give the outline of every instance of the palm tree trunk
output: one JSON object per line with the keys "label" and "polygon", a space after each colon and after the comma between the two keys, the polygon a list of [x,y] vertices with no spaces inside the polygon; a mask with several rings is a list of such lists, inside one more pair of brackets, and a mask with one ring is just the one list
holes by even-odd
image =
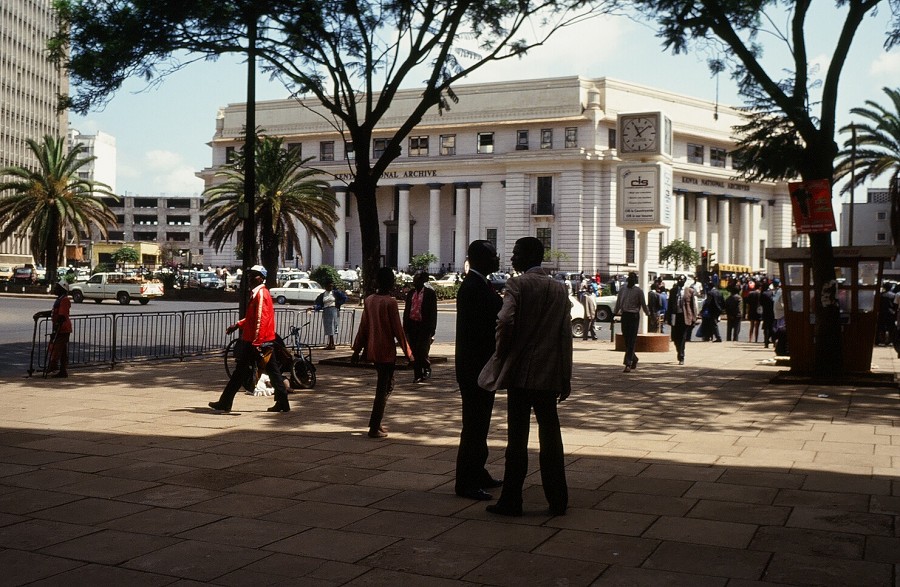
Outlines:
{"label": "palm tree trunk", "polygon": [[54,208],[50,218],[49,234],[47,240],[47,247],[45,253],[46,258],[45,265],[46,270],[45,279],[48,284],[53,284],[56,280],[56,276],[58,264],[60,236],[60,225],[59,212]]}
{"label": "palm tree trunk", "polygon": [[259,223],[260,221],[260,262],[267,270],[268,275],[266,281],[267,288],[275,287],[277,282],[277,272],[279,261],[279,249],[277,236],[273,228],[272,214],[271,209],[265,208],[260,214]]}

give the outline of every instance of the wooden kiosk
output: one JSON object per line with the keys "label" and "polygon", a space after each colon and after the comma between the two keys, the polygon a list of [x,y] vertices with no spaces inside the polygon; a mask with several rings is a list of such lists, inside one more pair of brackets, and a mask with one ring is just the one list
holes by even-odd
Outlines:
{"label": "wooden kiosk", "polygon": [[[884,262],[894,258],[893,248],[889,246],[834,247],[837,300],[839,304],[842,328],[842,352],[844,371],[848,373],[869,373],[876,333]],[[814,370],[815,327],[814,292],[812,277],[811,248],[767,248],[765,258],[778,262],[781,277],[790,360],[791,372],[809,373]]]}

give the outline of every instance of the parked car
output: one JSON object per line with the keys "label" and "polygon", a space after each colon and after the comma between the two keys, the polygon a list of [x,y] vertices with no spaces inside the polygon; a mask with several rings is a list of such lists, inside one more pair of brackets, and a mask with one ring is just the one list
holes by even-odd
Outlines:
{"label": "parked car", "polygon": [[[613,312],[617,299],[617,295],[608,295],[606,296],[595,296],[596,306],[596,311],[595,320],[602,322],[612,322],[614,316]],[[570,294],[570,298],[573,302],[573,317],[576,310],[579,317],[583,316],[584,310],[583,306],[576,296]]]}
{"label": "parked car", "polygon": [[454,273],[450,273],[445,275],[439,279],[430,278],[429,283],[433,286],[441,286],[445,287],[454,286],[460,284],[462,280],[458,274]]}
{"label": "parked car", "polygon": [[116,300],[123,305],[129,304],[131,300],[137,300],[140,304],[145,305],[153,298],[163,297],[164,287],[158,280],[146,280],[136,277],[127,277],[122,273],[97,273],[85,282],[76,282],[70,286],[70,293],[75,303],[81,303],[88,299],[90,299],[99,304],[106,299]]}
{"label": "parked car", "polygon": [[10,265],[0,265],[0,281],[6,281],[11,279],[14,275],[14,267]]}
{"label": "parked car", "polygon": [[270,293],[274,301],[279,304],[294,303],[313,303],[320,293],[325,291],[318,282],[307,279],[290,280],[281,287],[271,289]]}
{"label": "parked car", "polygon": [[309,274],[306,272],[298,269],[282,268],[278,270],[276,280],[280,288],[289,281],[309,278]]}
{"label": "parked car", "polygon": [[487,279],[494,287],[497,292],[501,292],[505,289],[506,283],[508,279],[508,275],[504,273],[495,272],[488,275]]}
{"label": "parked car", "polygon": [[186,287],[191,288],[214,289],[224,289],[225,283],[218,278],[213,272],[201,271],[190,271],[186,283]]}
{"label": "parked car", "polygon": [[14,271],[11,281],[12,283],[21,284],[33,284],[38,282],[38,273],[34,268],[26,267],[17,267]]}

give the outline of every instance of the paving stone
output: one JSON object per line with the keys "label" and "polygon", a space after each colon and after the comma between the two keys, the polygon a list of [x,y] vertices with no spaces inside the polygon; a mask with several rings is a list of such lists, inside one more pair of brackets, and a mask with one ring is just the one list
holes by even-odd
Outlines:
{"label": "paving stone", "polygon": [[329,560],[350,563],[355,563],[378,551],[396,542],[398,538],[321,528],[311,528],[311,529],[267,545],[266,550],[291,554],[301,554],[306,556]]}
{"label": "paving stone", "polygon": [[561,530],[532,551],[538,554],[627,566],[639,566],[660,543],[656,540],[610,534],[605,534],[572,530]]}
{"label": "paving stone", "polygon": [[777,493],[777,489],[764,487],[718,483],[697,482],[685,493],[685,497],[710,499],[722,501],[728,501],[757,504],[771,504]]}
{"label": "paving stone", "polygon": [[869,510],[873,513],[880,513],[900,515],[900,496],[887,496],[877,495],[871,497]]}
{"label": "paving stone", "polygon": [[700,481],[715,482],[725,471],[720,468],[657,463],[649,466],[639,474],[643,477],[649,477],[661,479],[672,479],[690,481]]}
{"label": "paving stone", "polygon": [[825,509],[834,509],[844,511],[851,511],[866,512],[869,508],[869,496],[851,493],[840,493],[821,491],[787,490],[780,490],[772,504],[794,507],[809,507]]}
{"label": "paving stone", "polygon": [[596,509],[642,513],[654,515],[666,515],[679,516],[683,515],[693,507],[696,502],[695,499],[634,493],[615,492],[611,494],[596,505]]}
{"label": "paving stone", "polygon": [[[367,566],[336,561],[322,561],[318,559],[322,563],[308,575],[308,577],[330,582],[337,585],[342,585],[346,584],[350,581],[365,574],[372,569]],[[395,585],[404,583],[396,583]]]}
{"label": "paving stone", "polygon": [[185,540],[178,543],[127,561],[122,566],[132,569],[198,581],[207,582],[269,555],[265,552],[241,547],[190,540]]}
{"label": "paving stone", "polygon": [[234,517],[230,517],[188,530],[176,535],[180,538],[196,540],[203,540],[211,542],[251,548],[260,548],[269,544],[296,534],[306,529],[293,524],[281,523],[272,521]]}
{"label": "paving stone", "polygon": [[367,506],[396,494],[399,490],[376,487],[340,484],[327,484],[302,493],[301,497],[305,500],[350,505]]}
{"label": "paving stone", "polygon": [[59,574],[82,566],[84,563],[46,555],[24,551],[11,550],[0,550],[0,569],[2,569],[2,584],[7,585],[25,585],[41,579]]}
{"label": "paving stone", "polygon": [[173,584],[173,577],[137,571],[104,565],[87,564],[29,584],[29,587],[70,587],[74,585],[95,586],[103,586],[126,585],[130,587],[155,587]]}
{"label": "paving stone", "polygon": [[789,507],[783,507],[746,503],[729,502],[710,500],[701,500],[687,513],[687,517],[761,525],[781,525],[785,523],[791,511]]}
{"label": "paving stone", "polygon": [[597,580],[592,583],[592,587],[720,587],[726,584],[727,578],[672,572],[641,568],[633,568],[622,566],[610,566]]}
{"label": "paving stone", "polygon": [[900,537],[869,536],[866,541],[865,560],[896,564],[900,564]]}
{"label": "paving stone", "polygon": [[54,468],[89,473],[96,473],[128,464],[132,460],[126,457],[100,456],[85,456],[57,462],[50,465]]}
{"label": "paving stone", "polygon": [[279,459],[273,459],[266,457],[257,457],[253,460],[237,464],[229,468],[228,470],[258,475],[262,477],[276,477],[287,478],[298,474],[308,469],[315,468],[316,464],[295,462]]}
{"label": "paving stone", "polygon": [[302,471],[293,474],[293,478],[329,484],[353,484],[379,473],[370,469],[335,465],[321,465],[311,467]]}
{"label": "paving stone", "polygon": [[868,478],[846,475],[826,475],[818,473],[810,473],[802,488],[806,490],[817,491],[826,491],[880,495],[890,495],[892,485],[888,479]]}
{"label": "paving stone", "polygon": [[745,548],[749,543],[757,529],[756,525],[717,521],[663,516],[652,525],[642,536],[646,538],[652,538],[734,548]]}
{"label": "paving stone", "polygon": [[892,534],[893,524],[892,516],[881,514],[872,514],[857,512],[845,512],[833,510],[795,507],[787,523],[788,526],[863,534],[888,536]]}
{"label": "paving stone", "polygon": [[563,585],[575,586],[589,585],[606,569],[607,565],[593,562],[567,559],[522,552],[502,551],[485,562],[464,576],[464,580],[494,585],[517,587],[524,585],[550,586]]}
{"label": "paving stone", "polygon": [[657,520],[657,516],[630,512],[614,512],[591,509],[585,510],[573,508],[569,508],[566,516],[553,517],[547,521],[546,525],[552,527],[633,536],[641,536]]}
{"label": "paving stone", "polygon": [[67,485],[60,489],[77,495],[104,498],[112,498],[142,490],[148,489],[156,486],[157,482],[113,478],[97,475],[87,480]]}
{"label": "paving stone", "polygon": [[115,530],[100,530],[100,531],[42,548],[42,553],[83,561],[109,565],[118,565],[132,558],[155,551],[180,541],[173,538],[126,532]]}
{"label": "paving stone", "polygon": [[17,523],[0,527],[0,548],[35,551],[54,544],[96,532],[97,530],[91,526],[72,524],[49,520],[25,519]]}
{"label": "paving stone", "polygon": [[440,516],[392,511],[381,511],[344,527],[347,531],[425,540],[432,538],[462,524],[459,520]]}
{"label": "paving stone", "polygon": [[395,587],[399,585],[412,585],[424,587],[460,587],[460,580],[448,579],[382,569],[372,569],[346,584],[355,587]]}
{"label": "paving stone", "polygon": [[104,476],[118,478],[123,478],[150,481],[160,481],[170,476],[191,471],[190,467],[150,461],[136,462],[104,471]]}
{"label": "paving stone", "polygon": [[324,507],[321,503],[311,502],[301,502],[292,506],[260,517],[263,519],[304,526],[335,529],[340,528],[374,514],[378,510],[367,508],[334,504]]}
{"label": "paving stone", "polygon": [[257,475],[230,470],[225,470],[202,468],[174,475],[166,478],[166,484],[181,485],[219,491],[227,490],[232,487],[258,479]]}
{"label": "paving stone", "polygon": [[456,497],[450,498],[446,495],[438,495],[430,492],[414,491],[402,491],[372,505],[380,509],[439,515],[453,515],[471,506],[472,501]]}
{"label": "paving stone", "polygon": [[732,578],[755,579],[760,578],[770,558],[769,553],[747,551],[740,549],[665,541],[644,562],[643,567],[654,569],[687,573],[718,576]]}
{"label": "paving stone", "polygon": [[718,480],[721,483],[767,487],[794,489],[800,488],[805,481],[807,475],[786,472],[758,470],[751,470],[735,468],[728,468],[721,476]]}
{"label": "paving stone", "polygon": [[245,494],[230,493],[209,500],[190,505],[187,509],[197,512],[206,512],[210,514],[217,514],[216,518],[224,516],[236,516],[250,518],[262,517],[273,512],[278,512],[295,505],[297,500],[273,497],[266,495],[259,495],[253,496]]}
{"label": "paving stone", "polygon": [[34,512],[30,515],[38,518],[86,525],[102,523],[148,509],[149,506],[106,499],[92,498],[85,498],[80,500],[71,502],[58,506]]}
{"label": "paving stone", "polygon": [[193,504],[220,496],[221,492],[200,488],[167,484],[160,484],[155,487],[120,496],[120,500],[152,506],[176,508],[189,506]]}
{"label": "paving stone", "polygon": [[208,524],[221,519],[220,515],[165,508],[152,508],[130,515],[121,517],[101,524],[102,527],[124,531],[163,536],[172,536],[191,529]]}
{"label": "paving stone", "polygon": [[865,543],[865,537],[855,534],[798,528],[793,528],[777,526],[760,527],[749,546],[750,549],[771,552],[779,552],[814,556],[831,557],[845,559],[862,559]]}
{"label": "paving stone", "polygon": [[32,489],[57,490],[67,485],[92,479],[94,475],[87,473],[57,469],[44,468],[15,475],[3,477],[4,484]]}
{"label": "paving stone", "polygon": [[27,514],[82,499],[82,496],[59,492],[17,488],[13,491],[0,495],[0,512],[12,514]]}
{"label": "paving stone", "polygon": [[468,520],[437,536],[432,540],[471,546],[480,546],[493,549],[506,549],[531,551],[556,533],[556,529],[534,526],[521,526],[510,532],[509,526],[491,521],[473,520]]}
{"label": "paving stone", "polygon": [[295,498],[311,490],[318,488],[322,485],[316,482],[303,480],[266,476],[254,479],[228,487],[227,491],[253,496],[259,496],[263,495],[284,498]]}
{"label": "paving stone", "polygon": [[810,556],[775,552],[765,575],[766,580],[794,585],[833,585],[867,587],[890,587],[892,583],[892,565],[886,564],[824,557]]}
{"label": "paving stone", "polygon": [[319,450],[310,448],[294,447],[285,447],[270,451],[267,456],[273,459],[277,459],[286,460],[294,462],[315,464],[320,463],[325,460],[337,456],[339,453],[332,451]]}
{"label": "paving stone", "polygon": [[690,481],[674,479],[664,479],[644,477],[634,477],[616,476],[602,486],[602,489],[610,491],[617,491],[635,493],[644,493],[652,495],[658,495],[680,497],[694,484]]}

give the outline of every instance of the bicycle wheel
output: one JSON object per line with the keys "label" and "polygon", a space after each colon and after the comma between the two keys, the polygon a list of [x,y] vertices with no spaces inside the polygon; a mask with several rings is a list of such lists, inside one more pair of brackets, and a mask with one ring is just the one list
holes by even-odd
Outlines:
{"label": "bicycle wheel", "polygon": [[309,389],[314,387],[316,383],[316,378],[315,367],[304,358],[298,358],[293,361],[291,370],[292,384],[298,385],[303,388]]}
{"label": "bicycle wheel", "polygon": [[[232,340],[226,347],[224,358],[226,372],[230,378],[232,374],[236,369],[238,353],[241,352],[240,343],[242,342],[240,338]],[[257,379],[256,374],[256,365],[251,363],[251,367],[247,377],[242,383],[242,387],[247,391],[254,391],[255,385]]]}

